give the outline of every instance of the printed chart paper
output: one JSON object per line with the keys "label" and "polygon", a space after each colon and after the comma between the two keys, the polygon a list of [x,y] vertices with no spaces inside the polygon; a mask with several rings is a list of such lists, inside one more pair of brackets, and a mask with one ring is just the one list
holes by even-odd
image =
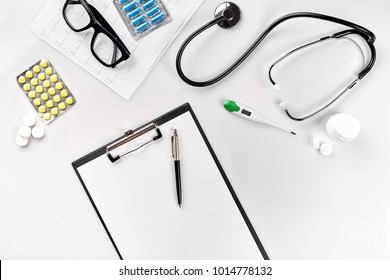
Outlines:
{"label": "printed chart paper", "polygon": [[106,67],[99,63],[92,54],[90,48],[93,29],[78,33],[71,30],[63,18],[62,11],[65,0],[50,0],[42,10],[30,27],[31,31],[64,54],[108,86],[125,99],[129,100],[139,87],[167,49],[185,25],[198,8],[202,4],[203,0],[194,0],[178,1],[168,0],[163,2],[174,20],[154,31],[138,41],[134,41],[111,0],[89,0],[88,2],[96,8],[104,17],[125,44],[131,53],[131,57],[126,62],[122,62],[114,68]]}

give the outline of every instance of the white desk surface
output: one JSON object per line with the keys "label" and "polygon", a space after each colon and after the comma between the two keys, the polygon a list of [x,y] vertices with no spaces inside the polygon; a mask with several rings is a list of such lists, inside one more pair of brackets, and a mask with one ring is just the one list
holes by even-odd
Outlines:
{"label": "white desk surface", "polygon": [[[16,6],[12,1],[2,1],[0,16],[0,34],[2,38],[0,60],[2,108],[0,112],[2,126],[0,168],[0,259],[118,259],[115,252],[70,163],[117,136],[127,129],[135,127],[186,102],[190,102],[235,190],[271,259],[390,259],[390,134],[387,122],[390,118],[389,54],[390,40],[388,33],[390,0],[362,1],[267,0],[263,1],[236,0],[242,9],[243,17],[241,24],[231,31],[223,31],[214,26],[193,43],[185,54],[184,69],[192,78],[206,79],[217,73],[241,53],[270,22],[289,12],[298,11],[312,11],[340,17],[367,27],[376,34],[377,62],[372,71],[344,98],[326,112],[311,120],[301,123],[290,121],[276,105],[279,97],[267,80],[267,68],[276,58],[298,45],[343,29],[339,26],[309,21],[288,22],[273,33],[264,42],[235,72],[218,84],[207,88],[194,88],[181,81],[175,70],[175,57],[181,42],[195,29],[212,19],[214,10],[220,1],[206,1],[197,12],[134,96],[127,102],[86,72],[30,32],[28,27],[46,1],[23,1]],[[18,148],[14,142],[23,114],[34,112],[16,84],[14,77],[43,56],[50,59],[74,94],[78,102],[74,108],[46,127],[46,137],[40,141],[32,141],[27,148]],[[255,108],[297,132],[297,137],[237,118],[226,112],[222,105],[225,98],[236,99]],[[353,143],[342,143],[331,140],[326,134],[324,122],[334,112],[349,112],[358,117],[362,125],[361,134]],[[322,157],[311,147],[310,138],[315,135],[334,146],[334,154],[328,158]],[[323,86],[334,82],[325,78]],[[303,99],[299,104],[307,105]]]}

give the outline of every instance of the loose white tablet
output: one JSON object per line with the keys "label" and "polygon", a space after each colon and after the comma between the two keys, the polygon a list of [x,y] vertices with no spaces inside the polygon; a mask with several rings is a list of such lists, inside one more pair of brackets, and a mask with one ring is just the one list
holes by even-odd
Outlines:
{"label": "loose white tablet", "polygon": [[319,151],[321,155],[326,156],[330,156],[332,154],[333,150],[332,146],[330,144],[326,143],[322,144],[321,145]]}
{"label": "loose white tablet", "polygon": [[28,126],[23,126],[21,127],[20,127],[19,131],[19,135],[25,138],[29,138],[30,137],[32,132],[31,133],[31,128]]}
{"label": "loose white tablet", "polygon": [[27,145],[28,143],[28,138],[25,138],[19,135],[18,135],[15,140],[16,144],[21,147],[23,147]]}
{"label": "loose white tablet", "polygon": [[318,137],[313,137],[312,139],[312,143],[315,150],[319,150],[320,146],[320,141]]}
{"label": "loose white tablet", "polygon": [[39,126],[35,126],[32,130],[32,136],[37,139],[39,139],[43,137],[45,133],[44,129],[42,128],[44,127]]}
{"label": "loose white tablet", "polygon": [[26,126],[31,127],[35,125],[36,121],[35,117],[32,115],[28,114],[23,117],[23,124]]}

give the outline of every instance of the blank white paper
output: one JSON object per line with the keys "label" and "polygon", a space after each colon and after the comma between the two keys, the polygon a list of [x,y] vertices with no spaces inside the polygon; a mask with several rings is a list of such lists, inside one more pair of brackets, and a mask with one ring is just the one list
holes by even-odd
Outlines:
{"label": "blank white paper", "polygon": [[[115,163],[111,163],[105,154],[78,168],[80,174],[119,250],[124,259],[263,259],[251,233],[228,189],[190,113],[188,112],[160,126],[163,138],[149,145],[141,151],[123,158]],[[174,127],[178,130],[180,150],[183,202],[182,209],[178,207],[174,177],[174,168],[171,149],[171,137]]]}

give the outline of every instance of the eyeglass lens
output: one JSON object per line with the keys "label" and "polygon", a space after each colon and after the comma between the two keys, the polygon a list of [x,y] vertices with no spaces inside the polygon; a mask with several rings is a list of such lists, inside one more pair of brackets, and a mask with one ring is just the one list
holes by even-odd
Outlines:
{"label": "eyeglass lens", "polygon": [[[107,65],[112,65],[122,57],[122,53],[116,44],[109,36],[104,33],[100,31],[95,30],[96,33],[93,39],[92,46],[92,51],[99,60]],[[71,27],[77,31],[86,28],[91,22],[91,17],[88,11],[84,6],[79,0],[70,0],[67,4],[64,10],[64,15],[66,18],[68,23]]]}
{"label": "eyeglass lens", "polygon": [[112,40],[106,34],[102,33],[98,33],[93,43],[92,47],[93,51],[97,57],[98,57],[106,64],[110,65],[114,63],[123,56],[120,50]]}
{"label": "eyeglass lens", "polygon": [[76,30],[80,30],[86,27],[90,24],[91,20],[91,18],[88,12],[84,6],[82,5],[80,1],[76,0],[72,0],[70,1],[69,1],[65,8],[64,12],[64,16],[66,17],[68,23],[72,28]]}

